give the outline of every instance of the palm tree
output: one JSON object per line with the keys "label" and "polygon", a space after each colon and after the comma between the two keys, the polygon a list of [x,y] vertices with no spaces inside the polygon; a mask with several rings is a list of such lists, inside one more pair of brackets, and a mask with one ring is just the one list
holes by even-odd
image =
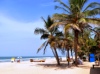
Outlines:
{"label": "palm tree", "polygon": [[[68,32],[63,33],[65,34],[65,39],[67,39],[67,45],[66,43],[65,48],[67,51],[67,55],[68,53],[67,58],[69,59],[70,58],[69,51],[71,51],[71,55],[73,59],[73,55],[72,51],[73,47],[73,36]],[[68,64],[69,66],[69,62],[68,60]]]}
{"label": "palm tree", "polygon": [[[70,58],[69,51],[71,50],[72,52],[73,44],[73,40],[70,34],[68,32],[65,36],[67,37],[59,37],[56,44],[57,44],[56,48],[60,49],[62,52],[62,54],[65,54],[65,51],[67,51],[66,56],[66,60]],[[68,64],[69,66],[69,62],[68,60]]]}
{"label": "palm tree", "polygon": [[60,65],[60,62],[58,54],[56,48],[57,50],[57,45],[59,40],[58,39],[57,37],[50,35],[49,35],[48,39],[48,43],[49,43],[53,53],[56,59],[57,63],[57,65]]}
{"label": "palm tree", "polygon": [[48,44],[50,45],[53,53],[57,61],[57,64],[60,65],[59,58],[56,48],[54,45],[55,45],[55,37],[53,36],[60,36],[61,34],[61,33],[58,29],[58,27],[55,27],[50,30],[49,31],[49,27],[55,22],[50,18],[52,17],[48,16],[47,21],[42,17],[43,20],[45,24],[45,29],[41,28],[36,28],[34,32],[36,34],[41,34],[41,39],[46,39],[46,40],[40,47],[37,51],[37,54],[44,46],[44,53],[45,55],[46,46],[47,48]]}
{"label": "palm tree", "polygon": [[60,0],[56,0],[54,1],[60,3],[61,6],[55,6],[56,9],[60,9],[64,11],[66,13],[59,14],[57,13],[53,15],[53,19],[57,22],[55,23],[51,26],[51,28],[58,25],[64,25],[64,29],[67,30],[70,28],[73,30],[74,34],[74,44],[75,58],[75,63],[77,67],[77,51],[78,41],[78,37],[79,33],[82,33],[84,29],[85,26],[91,24],[96,24],[96,25],[100,24],[100,18],[96,18],[96,15],[100,14],[100,3],[94,2],[88,4],[86,8],[85,5],[89,0],[68,0],[68,4],[66,4]]}
{"label": "palm tree", "polygon": [[100,49],[100,27],[95,27],[93,31],[95,32],[95,34],[94,38],[97,43],[97,45]]}

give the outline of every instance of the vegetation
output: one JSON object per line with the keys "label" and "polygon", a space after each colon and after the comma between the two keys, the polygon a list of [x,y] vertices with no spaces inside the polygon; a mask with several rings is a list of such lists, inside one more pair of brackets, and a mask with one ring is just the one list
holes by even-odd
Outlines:
{"label": "vegetation", "polygon": [[[94,2],[90,3],[87,5],[85,4],[89,1],[87,0],[68,0],[68,4],[67,4],[60,0],[55,0],[55,2],[57,2],[61,5],[55,6],[55,9],[60,9],[64,11],[64,13],[55,13],[52,18],[48,17],[47,21],[44,20],[44,18],[42,18],[45,23],[45,29],[37,28],[35,30],[35,34],[42,34],[41,37],[41,39],[46,39],[46,40],[38,50],[39,52],[40,50],[43,46],[45,46],[44,51],[45,53],[45,50],[49,43],[49,45],[50,45],[55,57],[56,57],[56,58],[58,65],[60,65],[59,58],[57,51],[57,49],[59,49],[63,52],[67,51],[74,49],[75,55],[75,64],[77,67],[77,56],[79,55],[78,52],[80,52],[88,55],[91,51],[90,49],[94,46],[96,46],[100,47],[100,28],[93,28],[92,29],[91,24],[94,25],[98,25],[99,27],[100,23],[100,18],[96,18],[98,17],[96,16],[100,14],[100,3]],[[59,29],[59,25],[61,25],[63,27],[63,31],[61,32],[57,29]],[[74,35],[71,35],[72,34]]]}
{"label": "vegetation", "polygon": [[60,0],[55,0],[55,2],[59,2],[61,6],[55,6],[56,9],[61,9],[65,11],[65,13],[59,14],[57,13],[53,15],[53,18],[58,22],[54,24],[51,26],[64,25],[64,29],[66,30],[70,29],[69,28],[73,30],[74,36],[74,43],[75,57],[75,62],[77,67],[77,53],[79,42],[78,43],[79,33],[83,33],[84,28],[88,26],[90,25],[88,24],[98,24],[96,25],[100,24],[100,19],[96,18],[93,17],[99,14],[100,14],[100,4],[95,2],[91,3],[84,8],[84,7],[88,0],[68,0],[68,4],[66,4]]}

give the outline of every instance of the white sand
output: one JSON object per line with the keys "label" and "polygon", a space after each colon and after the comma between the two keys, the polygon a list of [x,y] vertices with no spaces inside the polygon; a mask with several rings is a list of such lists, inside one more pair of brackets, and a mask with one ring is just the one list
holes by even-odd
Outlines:
{"label": "white sand", "polygon": [[[32,63],[28,61],[17,63],[16,62],[14,63],[9,62],[5,63],[0,63],[0,74],[94,74],[93,73],[94,72],[90,73],[92,72],[90,71],[93,63],[85,62],[84,65],[82,65],[78,67],[73,67],[73,66],[69,68],[67,68],[69,67],[65,64],[61,66],[57,66],[55,65],[56,63],[55,59],[47,59],[46,62],[32,62]],[[94,73],[95,74],[96,74],[98,73]]]}

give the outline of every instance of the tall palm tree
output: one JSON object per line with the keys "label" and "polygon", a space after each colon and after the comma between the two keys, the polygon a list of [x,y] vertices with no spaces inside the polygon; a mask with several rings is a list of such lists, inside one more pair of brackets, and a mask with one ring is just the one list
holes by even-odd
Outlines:
{"label": "tall palm tree", "polygon": [[100,24],[100,18],[96,18],[96,15],[100,14],[100,3],[94,2],[88,4],[87,7],[85,4],[90,0],[68,0],[68,4],[66,4],[60,0],[56,0],[54,1],[60,3],[61,6],[55,6],[56,9],[60,9],[64,11],[66,13],[58,14],[59,13],[54,14],[53,19],[55,19],[56,23],[54,23],[51,27],[51,28],[58,25],[64,25],[64,29],[67,30],[70,28],[73,30],[74,34],[74,44],[75,58],[75,63],[77,67],[77,51],[78,41],[78,37],[79,33],[82,33],[84,29],[85,26],[91,24],[96,24],[96,25]]}
{"label": "tall palm tree", "polygon": [[[49,28],[54,22],[51,18],[49,15],[46,21],[42,16],[42,18],[45,24],[45,29],[41,28],[36,28],[34,32],[36,34],[41,34],[41,39],[46,39],[46,40],[40,47],[37,51],[37,54],[44,46],[44,53],[45,55],[46,46],[47,48],[48,44],[50,45],[54,55],[57,61],[57,64],[60,65],[59,58],[56,48],[54,45],[55,45],[55,37],[53,36],[60,36],[62,34],[58,29],[58,27],[55,27],[49,30]],[[53,47],[52,45],[53,43]]]}

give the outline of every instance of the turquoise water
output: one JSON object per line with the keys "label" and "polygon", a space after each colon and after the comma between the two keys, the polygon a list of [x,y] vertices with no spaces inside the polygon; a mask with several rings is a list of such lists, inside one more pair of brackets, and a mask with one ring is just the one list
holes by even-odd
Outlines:
{"label": "turquoise water", "polygon": [[[15,57],[17,56],[14,57],[17,61],[17,59],[21,59],[21,61],[28,61],[30,59],[42,59],[51,58],[55,58],[52,56],[44,56],[46,57],[42,56],[23,56],[19,57],[21,56]],[[11,62],[11,59],[12,57],[0,57],[0,62]]]}

